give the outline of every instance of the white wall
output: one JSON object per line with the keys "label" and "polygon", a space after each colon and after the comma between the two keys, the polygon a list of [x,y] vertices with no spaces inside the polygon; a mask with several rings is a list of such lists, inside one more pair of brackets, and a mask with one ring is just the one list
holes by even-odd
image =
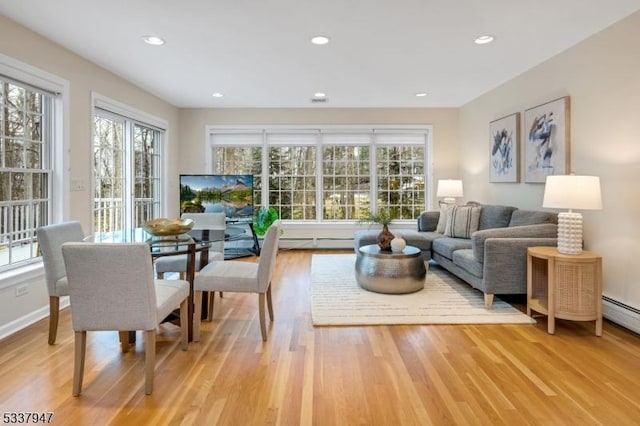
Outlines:
{"label": "white wall", "polygon": [[180,134],[181,152],[179,173],[207,173],[205,154],[209,152],[206,148],[208,140],[204,130],[207,125],[329,125],[373,125],[394,124],[433,125],[433,150],[432,154],[434,180],[458,176],[458,133],[459,125],[457,108],[331,108],[319,107],[290,109],[285,108],[245,109],[240,108],[226,109],[180,109]]}
{"label": "white wall", "polygon": [[[68,215],[65,219],[80,220],[86,233],[91,229],[91,176],[92,172],[91,149],[91,92],[93,91],[134,108],[162,119],[168,122],[168,157],[176,159],[178,151],[176,144],[178,132],[178,111],[175,107],[129,83],[121,78],[80,57],[1,15],[0,16],[0,53],[11,58],[54,75],[69,82],[69,116],[67,117],[69,141],[69,180],[82,180],[85,184],[85,190],[68,192],[68,188],[63,188],[69,195]],[[10,287],[0,290],[0,336],[9,323],[48,306],[48,298],[42,276],[29,280],[30,294],[16,298],[14,288]],[[172,175],[176,174],[177,164],[169,161],[167,172]],[[168,182],[176,187],[169,187],[169,192],[177,192],[177,183]],[[0,280],[7,280],[6,275],[0,275]]]}
{"label": "white wall", "polygon": [[[497,88],[462,107],[460,111],[460,164],[465,186],[465,197],[488,203],[497,203],[535,209],[541,209],[544,184],[489,183],[489,122],[496,119],[566,95],[571,96],[571,168],[574,173],[601,176],[604,209],[600,211],[583,211],[585,247],[603,255],[604,295],[636,308],[640,308],[640,263],[637,258],[640,251],[640,139],[640,13],[636,13]],[[522,128],[521,149],[525,140]],[[525,160],[521,154],[521,170]]]}

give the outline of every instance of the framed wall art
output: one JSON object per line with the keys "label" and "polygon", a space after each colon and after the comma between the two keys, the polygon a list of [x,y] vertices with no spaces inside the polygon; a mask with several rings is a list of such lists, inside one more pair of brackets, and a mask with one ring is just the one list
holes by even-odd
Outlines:
{"label": "framed wall art", "polygon": [[490,171],[489,182],[518,182],[519,178],[519,157],[520,123],[520,113],[515,113],[508,116],[490,122]]}
{"label": "framed wall art", "polygon": [[547,175],[562,175],[570,173],[570,97],[566,96],[526,110],[524,116],[525,140],[524,144],[525,158],[525,182],[536,183],[544,183]]}

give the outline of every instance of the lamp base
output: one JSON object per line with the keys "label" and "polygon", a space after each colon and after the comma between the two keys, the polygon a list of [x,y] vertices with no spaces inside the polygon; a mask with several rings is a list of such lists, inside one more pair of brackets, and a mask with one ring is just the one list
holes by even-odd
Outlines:
{"label": "lamp base", "polygon": [[557,248],[559,253],[572,255],[579,254],[582,252],[582,217],[581,213],[567,212],[562,212],[558,214],[558,239]]}
{"label": "lamp base", "polygon": [[443,199],[443,203],[446,204],[454,204],[456,203],[456,199],[453,197],[446,197]]}

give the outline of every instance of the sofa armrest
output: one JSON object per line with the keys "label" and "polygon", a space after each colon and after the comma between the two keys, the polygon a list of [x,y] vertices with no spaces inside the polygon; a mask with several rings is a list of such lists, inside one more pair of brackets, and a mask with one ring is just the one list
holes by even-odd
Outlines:
{"label": "sofa armrest", "polygon": [[557,238],[490,238],[485,241],[485,261],[483,265],[483,274],[484,292],[491,294],[526,294],[527,268],[527,248],[535,246],[557,246]]}
{"label": "sofa armrest", "polygon": [[547,224],[540,224],[487,229],[474,232],[471,237],[472,241],[472,247],[474,259],[479,262],[484,262],[486,257],[485,252],[485,240],[492,238],[557,238],[557,224],[545,223]]}
{"label": "sofa armrest", "polygon": [[422,213],[418,218],[417,222],[418,226],[418,231],[429,232],[437,231],[436,230],[440,215],[440,211],[427,211]]}

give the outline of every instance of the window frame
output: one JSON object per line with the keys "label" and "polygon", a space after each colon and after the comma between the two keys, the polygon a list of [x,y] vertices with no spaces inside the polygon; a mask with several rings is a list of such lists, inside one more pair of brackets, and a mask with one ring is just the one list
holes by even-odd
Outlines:
{"label": "window frame", "polygon": [[[158,207],[158,217],[166,216],[166,204],[163,200],[167,199],[167,189],[165,173],[167,169],[167,160],[166,156],[169,130],[169,123],[165,120],[95,92],[91,92],[91,99],[92,108],[91,113],[91,142],[90,163],[93,164],[94,135],[94,119],[96,115],[110,119],[121,121],[124,127],[125,139],[132,137],[130,141],[124,141],[123,153],[125,151],[124,168],[126,185],[123,189],[124,207],[125,211],[124,228],[130,227],[136,216],[135,193],[136,178],[134,171],[135,166],[134,127],[139,125],[160,131],[159,156],[157,175],[159,180],[158,194],[159,198],[156,203]],[[91,170],[91,230],[95,233],[95,192],[96,178],[92,165]]]}
{"label": "window frame", "polygon": [[[51,142],[43,147],[43,151],[47,151],[49,176],[48,183],[47,223],[56,223],[67,219],[69,215],[69,175],[63,171],[68,168],[69,160],[69,81],[58,76],[7,56],[0,53],[0,74],[8,79],[35,91],[46,93],[51,96],[51,103],[50,132]],[[42,268],[41,258],[36,254],[28,259],[0,267],[0,290],[40,275]]]}
{"label": "window frame", "polygon": [[[267,135],[275,133],[316,133],[320,136],[317,144],[316,185],[316,219],[312,221],[306,221],[286,220],[290,223],[311,224],[315,225],[331,223],[338,223],[351,224],[358,223],[358,220],[333,220],[323,219],[322,169],[319,165],[322,161],[323,135],[328,135],[334,133],[354,134],[363,133],[371,133],[370,151],[371,161],[375,160],[376,140],[376,133],[415,134],[422,134],[424,138],[424,166],[425,186],[424,190],[425,210],[433,207],[430,195],[433,191],[432,160],[432,144],[433,126],[429,125],[325,125],[321,126],[309,125],[274,125],[270,126],[256,125],[233,126],[219,125],[208,125],[205,132],[206,136],[205,147],[206,170],[210,173],[216,173],[213,166],[216,146],[214,142],[214,134],[229,134],[258,133],[262,134],[263,157],[262,177],[263,183],[261,200],[254,200],[254,206],[264,206],[268,205],[268,158],[268,150]],[[376,210],[377,173],[373,172],[370,198],[372,202],[370,208]],[[398,220],[393,223],[413,223],[413,220]]]}

